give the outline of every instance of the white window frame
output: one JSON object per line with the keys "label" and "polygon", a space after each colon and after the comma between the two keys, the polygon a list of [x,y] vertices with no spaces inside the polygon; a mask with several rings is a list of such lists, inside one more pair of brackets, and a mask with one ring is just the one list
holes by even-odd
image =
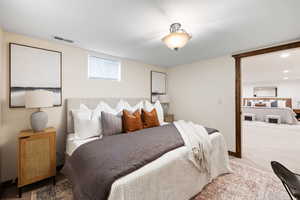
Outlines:
{"label": "white window frame", "polygon": [[[87,75],[89,80],[106,80],[117,81],[121,81],[121,60],[112,58],[108,58],[105,56],[99,56],[91,54],[89,55],[88,56],[88,73]],[[113,78],[97,77],[91,77],[90,74],[90,57],[94,57],[99,59],[106,60],[114,62],[118,62],[119,63],[118,70],[118,77],[117,79]]]}

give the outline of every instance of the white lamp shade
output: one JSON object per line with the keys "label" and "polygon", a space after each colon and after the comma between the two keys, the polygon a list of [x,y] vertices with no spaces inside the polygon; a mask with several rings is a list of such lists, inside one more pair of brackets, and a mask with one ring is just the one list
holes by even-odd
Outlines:
{"label": "white lamp shade", "polygon": [[34,90],[32,91],[26,91],[25,98],[25,107],[28,108],[38,108],[53,107],[54,101],[54,97],[52,92],[45,90]]}
{"label": "white lamp shade", "polygon": [[181,48],[186,45],[186,44],[191,38],[192,37],[188,34],[184,32],[173,32],[164,37],[162,40],[170,49],[177,49]]}
{"label": "white lamp shade", "polygon": [[160,102],[163,103],[169,103],[170,101],[170,97],[167,95],[160,95],[159,98]]}

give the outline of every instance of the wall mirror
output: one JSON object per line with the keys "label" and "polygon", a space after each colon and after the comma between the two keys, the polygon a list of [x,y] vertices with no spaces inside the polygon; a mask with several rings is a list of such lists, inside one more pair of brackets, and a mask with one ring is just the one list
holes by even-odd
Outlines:
{"label": "wall mirror", "polygon": [[256,97],[277,97],[277,87],[254,87],[253,92],[253,96]]}

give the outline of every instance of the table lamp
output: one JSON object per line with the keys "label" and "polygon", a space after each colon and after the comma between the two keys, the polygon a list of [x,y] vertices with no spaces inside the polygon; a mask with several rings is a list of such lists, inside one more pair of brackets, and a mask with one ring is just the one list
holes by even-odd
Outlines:
{"label": "table lamp", "polygon": [[25,108],[36,108],[40,109],[36,112],[32,113],[31,118],[31,126],[34,132],[37,132],[42,131],[46,128],[48,121],[48,116],[45,112],[41,111],[41,108],[52,107],[53,107],[54,98],[52,92],[45,90],[35,90],[31,91],[26,91],[25,96]]}
{"label": "table lamp", "polygon": [[160,95],[159,98],[160,103],[165,105],[165,109],[164,107],[165,111],[165,114],[168,114],[168,108],[169,110],[168,106],[170,102],[170,97],[167,95]]}

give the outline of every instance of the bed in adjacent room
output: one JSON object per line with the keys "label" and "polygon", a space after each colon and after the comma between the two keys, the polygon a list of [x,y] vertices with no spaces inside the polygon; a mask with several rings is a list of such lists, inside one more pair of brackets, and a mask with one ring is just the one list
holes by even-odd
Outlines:
{"label": "bed in adjacent room", "polygon": [[243,102],[242,111],[244,117],[250,116],[254,116],[254,120],[256,121],[260,121],[265,122],[268,116],[273,116],[277,117],[282,124],[288,124],[292,125],[294,124],[298,124],[298,120],[296,118],[296,113],[293,111],[292,106],[292,99],[290,98],[243,98]]}
{"label": "bed in adjacent room", "polygon": [[[173,124],[167,124],[160,121],[159,126],[138,130],[125,134],[121,134],[106,136],[93,137],[85,139],[78,139],[74,133],[74,122],[71,111],[78,108],[83,104],[92,109],[96,108],[100,101],[104,101],[113,107],[118,104],[119,99],[68,99],[67,104],[67,109],[68,135],[66,152],[68,157],[65,166],[63,170],[72,183],[73,187],[74,199],[140,200],[167,199],[177,200],[190,199],[201,191],[204,186],[220,175],[230,172],[228,161],[227,148],[223,136],[216,130],[203,127],[190,122],[178,121]],[[144,99],[124,99],[136,109],[139,102],[144,101]],[[160,114],[160,108],[157,108],[158,118]]]}

